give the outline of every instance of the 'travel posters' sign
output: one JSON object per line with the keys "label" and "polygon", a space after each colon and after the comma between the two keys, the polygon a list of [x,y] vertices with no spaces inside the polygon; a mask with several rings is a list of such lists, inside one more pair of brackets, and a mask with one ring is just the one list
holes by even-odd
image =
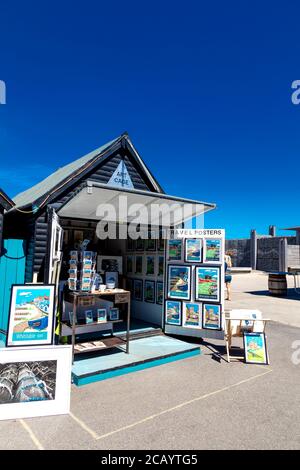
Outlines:
{"label": "'travel posters' sign", "polygon": [[120,161],[120,162],[117,168],[114,172],[107,184],[110,186],[117,187],[121,187],[129,189],[134,189],[134,187],[131,179],[124,161]]}

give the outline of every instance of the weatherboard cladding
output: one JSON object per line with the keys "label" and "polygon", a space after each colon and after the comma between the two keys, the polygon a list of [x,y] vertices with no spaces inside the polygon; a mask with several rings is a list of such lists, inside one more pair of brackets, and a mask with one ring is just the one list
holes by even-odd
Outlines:
{"label": "weatherboard cladding", "polygon": [[[78,181],[75,182],[73,186],[65,190],[57,199],[51,200],[51,205],[56,211],[67,201],[73,197],[82,187],[86,181],[93,181],[104,184],[107,184],[110,178],[118,166],[122,158],[123,158],[135,189],[152,191],[155,189],[147,179],[146,175],[142,176],[137,167],[128,155],[128,151],[120,149],[105,162],[100,162],[97,166]],[[34,247],[34,253],[29,252],[28,266],[26,266],[26,279],[31,280],[33,273],[39,273],[39,280],[43,280],[44,265],[45,257],[47,253],[48,237],[48,224],[47,209],[45,208],[35,220],[35,230],[33,243],[29,244],[29,250],[32,250],[32,244]]]}

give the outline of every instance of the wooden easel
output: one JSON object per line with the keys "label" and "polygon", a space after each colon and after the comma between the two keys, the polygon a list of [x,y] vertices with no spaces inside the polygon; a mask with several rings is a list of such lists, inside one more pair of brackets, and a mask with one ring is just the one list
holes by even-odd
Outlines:
{"label": "wooden easel", "polygon": [[245,322],[246,320],[254,322],[251,330],[248,331],[253,332],[260,332],[264,333],[266,326],[266,322],[271,319],[264,319],[262,318],[254,319],[249,316],[249,318],[236,318],[238,317],[231,318],[230,315],[231,311],[227,311],[225,314],[225,338],[227,358],[227,362],[230,363],[230,359],[232,358],[240,360],[244,359],[244,355],[242,356],[230,356],[230,349],[232,345],[232,337],[239,337],[243,338],[243,331],[242,322]]}

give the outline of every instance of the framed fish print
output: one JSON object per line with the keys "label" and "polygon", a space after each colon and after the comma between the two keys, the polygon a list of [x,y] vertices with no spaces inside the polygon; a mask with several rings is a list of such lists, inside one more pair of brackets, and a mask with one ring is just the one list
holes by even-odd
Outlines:
{"label": "framed fish print", "polygon": [[205,329],[221,330],[222,328],[222,316],[221,305],[211,304],[205,303],[204,305],[203,303],[202,322],[202,328]]}
{"label": "framed fish print", "polygon": [[143,255],[136,255],[135,258],[135,274],[142,275],[143,273]]}
{"label": "framed fish print", "polygon": [[245,360],[246,363],[257,364],[265,364],[265,365],[269,364],[266,342],[265,333],[251,333],[245,332],[243,336],[244,340]]}
{"label": "framed fish print", "polygon": [[159,255],[158,258],[158,276],[163,276],[164,272],[164,256]]}
{"label": "framed fish print", "polygon": [[42,345],[49,345],[53,344],[54,328],[55,314],[54,316],[55,302],[55,285],[32,284],[18,285],[14,284],[11,289],[10,307],[9,312],[8,331],[6,339],[6,347],[12,347]]}
{"label": "framed fish print", "polygon": [[133,300],[142,301],[143,299],[143,281],[140,279],[134,279],[133,282]]}
{"label": "framed fish print", "polygon": [[174,240],[168,240],[167,253],[167,259],[170,261],[181,261],[182,259],[182,240],[180,239],[176,239]]}
{"label": "framed fish print", "polygon": [[196,283],[195,288],[195,299],[199,301],[208,301],[213,302],[220,303],[221,291],[220,278],[221,268],[216,266],[196,266],[195,271],[195,279]]}
{"label": "framed fish print", "polygon": [[126,258],[126,270],[127,274],[129,274],[133,273],[133,263],[134,257],[132,255],[128,255]]}
{"label": "framed fish print", "polygon": [[167,297],[171,299],[177,299],[190,300],[191,294],[191,266],[173,265],[168,265],[168,276],[167,293],[168,291]]}
{"label": "framed fish print", "polygon": [[144,287],[144,301],[147,302],[151,303],[155,303],[155,281],[145,280]]}
{"label": "framed fish print", "polygon": [[221,263],[223,262],[222,257],[222,240],[217,238],[213,239],[214,238],[206,238],[205,240],[204,238],[203,257],[203,262],[206,263]]}
{"label": "framed fish print", "polygon": [[149,276],[154,276],[155,274],[155,256],[151,256],[146,256],[146,275]]}
{"label": "framed fish print", "polygon": [[145,249],[145,240],[142,238],[138,238],[136,241],[136,251],[143,252]]}
{"label": "framed fish print", "polygon": [[176,301],[166,300],[165,305],[165,323],[171,325],[181,326],[182,320],[182,305],[180,301]]}
{"label": "framed fish print", "polygon": [[201,304],[197,303],[186,302],[184,303],[183,304],[182,325],[182,326],[188,328],[196,328],[201,329],[202,315],[202,313]]}
{"label": "framed fish print", "polygon": [[195,263],[193,262],[201,263],[202,259],[202,240],[199,238],[187,238],[185,241],[185,261],[188,262]]}
{"label": "framed fish print", "polygon": [[156,304],[161,305],[163,304],[163,282],[159,281],[157,281],[156,284]]}

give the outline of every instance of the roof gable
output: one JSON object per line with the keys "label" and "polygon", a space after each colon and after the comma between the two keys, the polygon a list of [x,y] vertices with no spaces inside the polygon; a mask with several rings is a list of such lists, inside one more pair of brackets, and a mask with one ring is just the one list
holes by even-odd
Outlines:
{"label": "roof gable", "polygon": [[4,191],[0,188],[0,206],[6,210],[8,210],[14,206],[14,203]]}
{"label": "roof gable", "polygon": [[51,199],[53,194],[57,195],[65,190],[68,184],[73,184],[89,172],[96,166],[98,166],[108,158],[112,153],[122,147],[127,148],[135,160],[140,169],[145,175],[150,182],[152,190],[159,192],[164,192],[142,160],[134,147],[126,133],[84,156],[60,168],[55,172],[39,183],[14,197],[14,201],[17,208],[37,205],[41,207]]}

